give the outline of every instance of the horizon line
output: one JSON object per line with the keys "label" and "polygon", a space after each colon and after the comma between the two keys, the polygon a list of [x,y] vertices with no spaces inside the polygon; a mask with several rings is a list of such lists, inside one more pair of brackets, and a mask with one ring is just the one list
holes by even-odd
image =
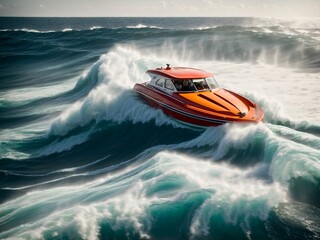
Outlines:
{"label": "horizon line", "polygon": [[291,17],[280,17],[270,16],[268,17],[264,16],[265,17],[258,16],[0,16],[0,17],[17,18],[281,18],[285,19],[292,18],[320,18],[320,17],[297,17],[299,16]]}

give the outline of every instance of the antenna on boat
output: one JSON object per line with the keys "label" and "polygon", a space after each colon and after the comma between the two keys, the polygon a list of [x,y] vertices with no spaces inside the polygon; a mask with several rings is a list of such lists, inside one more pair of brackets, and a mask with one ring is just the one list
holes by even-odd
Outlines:
{"label": "antenna on boat", "polygon": [[170,67],[170,64],[165,64],[167,65],[166,70],[172,69]]}

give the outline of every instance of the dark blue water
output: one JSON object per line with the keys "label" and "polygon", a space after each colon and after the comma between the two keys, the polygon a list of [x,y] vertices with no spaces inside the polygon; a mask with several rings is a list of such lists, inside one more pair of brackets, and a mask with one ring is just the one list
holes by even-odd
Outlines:
{"label": "dark blue water", "polygon": [[[0,18],[0,239],[320,239],[320,110],[318,103],[320,96],[320,30],[319,19],[199,18]],[[146,81],[145,70],[166,65],[196,67],[215,73],[220,85],[240,93],[258,103],[265,112],[265,122],[255,125],[227,125],[201,129],[188,127],[151,108],[138,98],[132,90],[135,83]]]}

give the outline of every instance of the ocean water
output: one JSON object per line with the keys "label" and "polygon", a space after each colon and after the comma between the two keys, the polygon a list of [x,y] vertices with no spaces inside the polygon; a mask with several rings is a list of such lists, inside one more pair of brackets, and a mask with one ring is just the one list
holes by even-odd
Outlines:
{"label": "ocean water", "polygon": [[[320,19],[196,18],[0,18],[0,239],[258,239],[320,239]],[[187,127],[145,104],[132,90],[134,83],[146,81],[145,70],[166,65],[177,66],[196,67],[213,73],[222,87],[235,91],[258,103],[266,113],[264,122],[251,125],[230,124],[202,129]]]}

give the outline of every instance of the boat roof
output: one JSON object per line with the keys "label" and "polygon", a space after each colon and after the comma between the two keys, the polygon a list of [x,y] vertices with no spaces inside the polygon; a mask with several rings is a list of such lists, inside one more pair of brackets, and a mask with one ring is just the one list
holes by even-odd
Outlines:
{"label": "boat roof", "polygon": [[165,77],[177,79],[191,79],[204,78],[209,77],[214,75],[210,73],[199,69],[183,67],[171,67],[167,66],[169,67],[163,68],[151,69],[146,72],[149,73],[161,75]]}

